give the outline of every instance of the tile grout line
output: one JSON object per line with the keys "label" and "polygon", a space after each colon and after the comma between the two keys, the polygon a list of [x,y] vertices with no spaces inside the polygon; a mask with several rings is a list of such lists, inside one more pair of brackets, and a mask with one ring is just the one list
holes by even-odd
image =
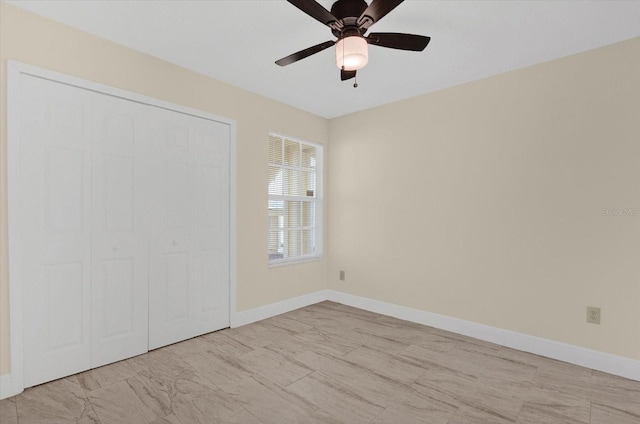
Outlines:
{"label": "tile grout line", "polygon": [[20,417],[18,413],[18,400],[16,395],[14,403],[16,416],[16,424],[20,424]]}
{"label": "tile grout line", "polygon": [[102,420],[95,409],[94,406],[89,397],[87,391],[84,386],[77,377],[80,373],[75,375],[77,380],[78,380],[78,384],[82,390],[85,396],[85,398],[88,404],[98,420],[99,424],[102,424]]}

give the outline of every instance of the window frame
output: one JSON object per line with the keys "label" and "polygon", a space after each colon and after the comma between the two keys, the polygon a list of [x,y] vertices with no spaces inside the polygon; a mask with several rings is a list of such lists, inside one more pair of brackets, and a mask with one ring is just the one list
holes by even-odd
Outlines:
{"label": "window frame", "polygon": [[[315,185],[315,196],[309,197],[300,195],[296,196],[292,195],[278,195],[270,194],[268,184],[267,188],[267,258],[269,267],[276,267],[320,260],[323,258],[323,190],[324,167],[323,165],[324,147],[322,144],[305,140],[273,131],[268,133],[267,144],[269,150],[269,138],[274,137],[282,138],[283,148],[286,140],[298,143],[302,146],[307,145],[316,148]],[[315,239],[315,252],[310,254],[274,259],[269,259],[269,253],[268,242],[270,234],[273,230],[270,226],[270,214],[269,201],[291,201],[310,202],[315,205],[315,225],[313,226]],[[289,165],[272,163],[268,154],[267,165],[267,169],[272,166],[278,167],[282,169],[295,169],[308,172],[310,168],[302,167],[293,167]],[[302,231],[303,226],[299,227]]]}

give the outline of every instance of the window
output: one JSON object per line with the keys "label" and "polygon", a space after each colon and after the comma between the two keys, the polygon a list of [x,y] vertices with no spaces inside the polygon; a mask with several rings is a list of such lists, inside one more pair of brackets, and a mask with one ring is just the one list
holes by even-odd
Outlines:
{"label": "window", "polygon": [[322,252],[322,227],[321,223],[322,207],[322,146],[274,134],[269,134],[269,141],[268,225],[268,256],[270,265],[311,259],[320,257]]}

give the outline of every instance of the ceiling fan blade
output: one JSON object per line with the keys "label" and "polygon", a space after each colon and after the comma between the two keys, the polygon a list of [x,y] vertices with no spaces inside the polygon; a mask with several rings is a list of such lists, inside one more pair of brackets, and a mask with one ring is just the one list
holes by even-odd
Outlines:
{"label": "ceiling fan blade", "polygon": [[372,33],[366,38],[369,44],[396,49],[414,51],[420,51],[424,50],[430,41],[430,37],[412,34],[396,33]]}
{"label": "ceiling fan blade", "polygon": [[356,77],[356,72],[358,71],[351,71],[341,70],[341,81],[344,81]]}
{"label": "ceiling fan blade", "polygon": [[300,60],[324,50],[334,45],[336,41],[326,41],[326,42],[316,45],[292,54],[288,56],[278,60],[275,63],[280,66],[285,66]]}
{"label": "ceiling fan blade", "polygon": [[315,0],[286,0],[290,3],[308,15],[312,17],[322,23],[328,26],[332,26],[332,24],[336,24],[338,21],[333,14],[326,9]]}
{"label": "ceiling fan blade", "polygon": [[360,27],[365,29],[377,22],[398,6],[398,5],[405,0],[373,0],[360,16],[357,22]]}

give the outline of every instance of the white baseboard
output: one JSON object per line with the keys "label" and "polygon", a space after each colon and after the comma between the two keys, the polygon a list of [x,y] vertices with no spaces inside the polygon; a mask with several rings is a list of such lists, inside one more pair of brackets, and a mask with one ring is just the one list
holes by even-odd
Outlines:
{"label": "white baseboard", "polygon": [[18,390],[16,389],[11,373],[3,375],[0,375],[0,400],[8,398],[16,395],[22,392],[22,389]]}
{"label": "white baseboard", "polygon": [[248,310],[235,313],[231,320],[231,327],[233,328],[248,324],[265,319],[307,306],[328,300],[328,289],[315,292],[267,305]]}
{"label": "white baseboard", "polygon": [[365,310],[445,330],[512,348],[624,377],[635,380],[640,381],[640,361],[564,343],[525,334],[450,317],[402,306],[353,295],[333,290],[327,290],[328,300]]}
{"label": "white baseboard", "polygon": [[236,327],[265,319],[303,307],[328,300],[365,310],[429,326],[501,345],[511,348],[547,357],[597,370],[635,380],[640,381],[640,361],[534,336],[416,309],[380,301],[332,290],[321,290],[316,292],[237,313],[231,320],[231,327]]}

